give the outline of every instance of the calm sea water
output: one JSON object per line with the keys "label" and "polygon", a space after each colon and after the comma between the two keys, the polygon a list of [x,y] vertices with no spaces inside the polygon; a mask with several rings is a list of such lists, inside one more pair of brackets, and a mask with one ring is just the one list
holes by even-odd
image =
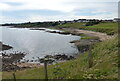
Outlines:
{"label": "calm sea water", "polygon": [[81,38],[79,36],[67,35],[63,35],[54,33],[50,33],[46,32],[43,30],[31,30],[27,28],[18,28],[2,27],[1,25],[0,30],[0,41],[1,41],[5,44],[7,44],[13,47],[13,49],[7,50],[6,53],[9,53],[17,51],[20,52],[24,52],[28,54],[24,58],[29,60],[33,58],[33,57],[35,58],[40,57],[40,58],[45,56],[46,55],[50,55],[61,54],[65,53],[63,54],[70,54],[68,55],[78,53],[78,51],[75,45],[70,43],[69,42],[73,40],[77,40]]}

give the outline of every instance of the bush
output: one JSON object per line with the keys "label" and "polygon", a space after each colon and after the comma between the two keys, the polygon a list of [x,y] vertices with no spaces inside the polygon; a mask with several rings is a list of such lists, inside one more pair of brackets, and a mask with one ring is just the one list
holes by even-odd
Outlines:
{"label": "bush", "polygon": [[91,21],[87,23],[86,22],[85,26],[92,26],[100,23],[100,21]]}

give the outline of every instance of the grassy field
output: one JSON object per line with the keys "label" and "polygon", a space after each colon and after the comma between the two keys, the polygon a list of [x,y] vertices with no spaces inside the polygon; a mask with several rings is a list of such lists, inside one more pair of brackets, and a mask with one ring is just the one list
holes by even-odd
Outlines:
{"label": "grassy field", "polygon": [[91,26],[85,26],[86,23],[70,23],[59,25],[57,26],[60,27],[73,28],[77,28],[82,29],[95,31],[99,32],[106,33],[109,35],[114,35],[112,34],[117,33],[117,31],[118,23],[116,22],[104,22]]}
{"label": "grassy field", "polygon": [[57,26],[60,27],[65,27],[68,28],[66,27],[70,28],[68,27],[75,28],[79,28],[84,26],[85,25],[84,21],[82,24],[82,22],[80,23],[68,23],[60,25]]}
{"label": "grassy field", "polygon": [[[85,54],[81,54],[77,59],[69,61],[63,63],[59,63],[55,65],[49,65],[48,68],[48,75],[49,79],[117,79],[118,77],[118,42],[117,44],[118,40],[117,37],[103,42],[101,42],[95,45],[91,52],[87,52]],[[19,79],[44,79],[44,70],[42,66],[38,68],[36,68],[28,69],[16,72],[16,78]],[[6,79],[13,79],[12,72],[3,72],[3,78]],[[92,54],[92,58],[91,61],[93,64],[94,65],[90,68],[89,69],[88,64],[89,66],[88,55],[90,53]]]}

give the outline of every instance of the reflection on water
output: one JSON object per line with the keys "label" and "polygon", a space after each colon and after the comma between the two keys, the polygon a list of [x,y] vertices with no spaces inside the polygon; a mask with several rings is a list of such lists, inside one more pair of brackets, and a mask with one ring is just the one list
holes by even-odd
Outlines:
{"label": "reflection on water", "polygon": [[[3,43],[11,45],[14,48],[5,52],[9,53],[7,52],[12,52],[17,51],[24,52],[28,53],[25,58],[28,59],[30,59],[34,57],[42,57],[46,55],[55,54],[61,53],[68,54],[78,53],[78,51],[74,45],[75,44],[68,43],[73,40],[77,40],[81,38],[77,36],[67,35],[62,35],[53,33],[49,33],[42,30],[30,30],[26,28],[12,28],[4,27],[0,27],[0,32],[2,32],[2,36],[1,38],[0,36],[0,41],[4,42]],[[0,35],[1,36],[1,33]]]}

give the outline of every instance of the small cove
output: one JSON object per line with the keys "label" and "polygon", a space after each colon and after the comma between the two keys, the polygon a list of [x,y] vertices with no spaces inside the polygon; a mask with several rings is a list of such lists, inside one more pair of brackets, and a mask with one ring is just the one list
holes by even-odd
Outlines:
{"label": "small cove", "polygon": [[[1,41],[6,44],[10,45],[14,48],[3,52],[10,53],[19,52],[23,52],[27,53],[24,59],[27,60],[32,60],[32,59],[34,60],[38,58],[39,57],[41,58],[47,55],[65,54],[68,55],[77,54],[79,52],[75,45],[68,42],[75,40],[79,40],[80,38],[79,36],[67,35],[63,35],[55,33],[50,33],[43,30],[31,30],[28,28],[18,28],[2,27],[1,25],[0,30],[2,33],[1,34],[0,41]],[[48,29],[51,30],[52,32],[52,29]],[[47,28],[46,30],[48,30]],[[58,31],[57,29],[56,31]]]}

